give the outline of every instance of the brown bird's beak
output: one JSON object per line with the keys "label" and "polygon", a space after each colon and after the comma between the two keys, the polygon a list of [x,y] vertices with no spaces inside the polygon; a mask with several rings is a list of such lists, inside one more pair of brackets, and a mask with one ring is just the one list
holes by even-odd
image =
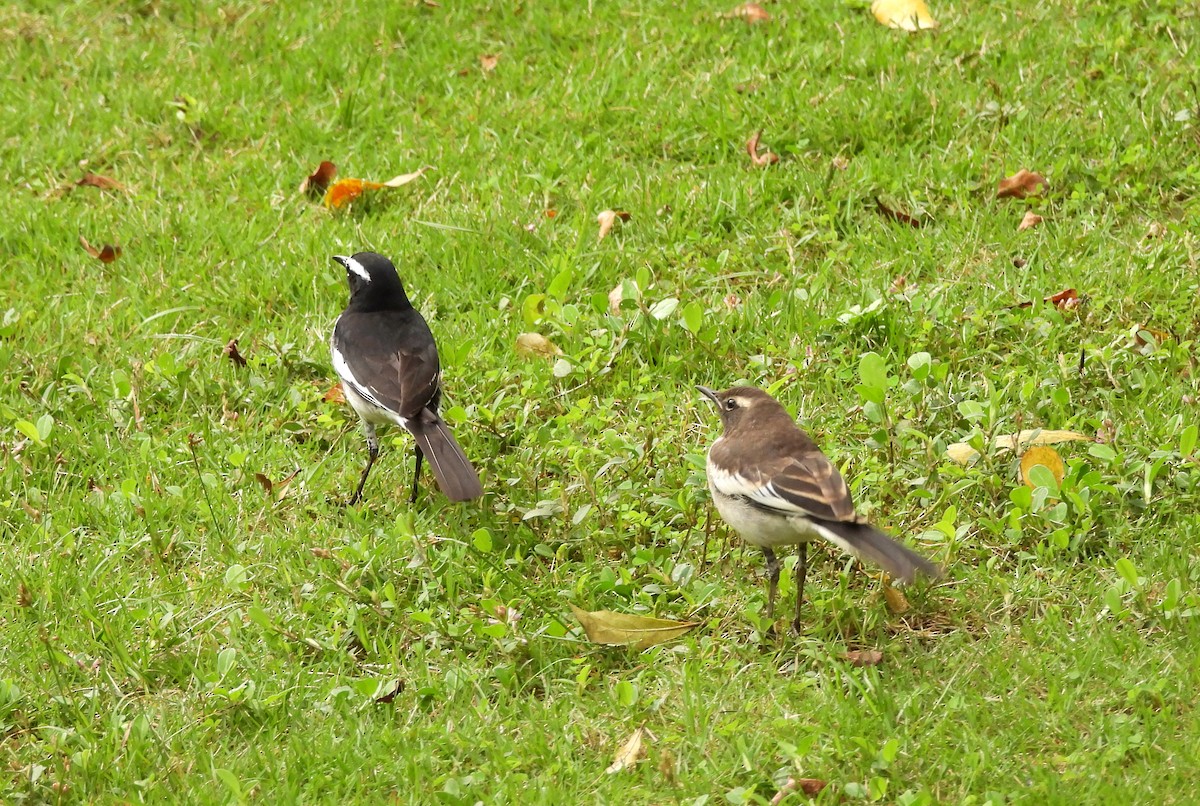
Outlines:
{"label": "brown bird's beak", "polygon": [[699,391],[713,402],[713,404],[720,408],[720,404],[717,392],[707,387],[699,385],[695,388]]}

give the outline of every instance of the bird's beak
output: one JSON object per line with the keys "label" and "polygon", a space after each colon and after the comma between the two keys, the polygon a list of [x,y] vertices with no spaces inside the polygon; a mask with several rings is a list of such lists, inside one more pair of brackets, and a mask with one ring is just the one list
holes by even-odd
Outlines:
{"label": "bird's beak", "polygon": [[717,392],[707,387],[699,385],[695,388],[708,398],[720,409],[720,405]]}
{"label": "bird's beak", "polygon": [[348,270],[348,262],[349,258],[345,256],[335,255],[330,258],[335,262],[342,266],[343,268]]}

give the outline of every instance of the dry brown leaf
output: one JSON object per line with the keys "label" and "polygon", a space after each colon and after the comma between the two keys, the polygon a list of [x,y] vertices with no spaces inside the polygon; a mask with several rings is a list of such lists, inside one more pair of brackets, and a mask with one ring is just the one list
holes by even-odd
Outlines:
{"label": "dry brown leaf", "polygon": [[642,650],[682,636],[697,626],[700,622],[681,622],[645,616],[618,613],[606,610],[589,612],[571,605],[572,612],[583,627],[588,638],[594,643],[609,645],[626,645]]}
{"label": "dry brown leaf", "polygon": [[329,549],[322,547],[310,547],[310,553],[314,556],[321,559],[332,559],[334,555]]}
{"label": "dry brown leaf", "polygon": [[336,166],[331,161],[322,161],[314,172],[304,179],[299,187],[299,193],[315,197],[324,194],[337,172]]}
{"label": "dry brown leaf", "polygon": [[1065,468],[1062,458],[1054,448],[1044,445],[1035,445],[1026,450],[1021,457],[1020,468],[1022,480],[1029,488],[1038,486],[1030,480],[1029,473],[1034,466],[1043,465],[1050,471],[1060,485],[1065,475]]}
{"label": "dry brown leaf", "polygon": [[484,54],[479,57],[480,64],[482,71],[486,73],[494,71],[496,68],[501,55],[498,54]]}
{"label": "dry brown leaf", "polygon": [[633,767],[644,754],[644,739],[646,732],[644,725],[638,727],[634,732],[618,750],[611,765],[606,769],[606,773],[614,774]]}
{"label": "dry brown leaf", "polygon": [[832,159],[831,166],[838,171],[844,171],[848,169],[849,165],[849,160],[846,156],[839,154]]}
{"label": "dry brown leaf", "polygon": [[342,385],[338,382],[326,392],[323,397],[323,401],[331,403],[342,404],[346,402]]}
{"label": "dry brown leaf", "polygon": [[405,685],[404,681],[398,679],[389,686],[387,691],[373,700],[377,704],[389,704],[393,702],[398,694],[404,691]]}
{"label": "dry brown leaf", "polygon": [[1158,329],[1152,328],[1144,324],[1138,324],[1133,327],[1130,332],[1134,345],[1138,348],[1142,348],[1147,346],[1152,339],[1156,345],[1160,345],[1165,342],[1173,339],[1170,333]]}
{"label": "dry brown leaf", "polygon": [[1031,195],[1037,195],[1049,188],[1048,182],[1041,174],[1029,171],[1023,168],[1013,175],[999,181],[996,198],[1000,199],[1007,198],[1023,199]]}
{"label": "dry brown leaf", "polygon": [[[991,451],[998,453],[1031,446],[1056,444],[1072,441],[1094,441],[1092,437],[1074,431],[1041,429],[1026,429],[1016,434],[1000,435],[993,440]],[[960,464],[967,464],[978,455],[974,448],[966,441],[949,445],[946,451],[948,458]]]}
{"label": "dry brown leaf", "polygon": [[119,246],[107,244],[99,248],[95,247],[87,241],[85,237],[81,235],[79,241],[81,245],[89,255],[100,260],[103,263],[108,264],[113,262],[122,255],[122,248]]}
{"label": "dry brown leaf", "polygon": [[91,173],[86,173],[82,178],[76,181],[75,185],[93,187],[103,190],[124,191],[125,186],[113,179],[106,176],[98,175]]}
{"label": "dry brown leaf", "polygon": [[1018,227],[1018,231],[1024,231],[1035,227],[1043,222],[1044,218],[1031,210],[1027,210],[1024,215]]}
{"label": "dry brown leaf", "polygon": [[770,14],[758,4],[753,2],[746,2],[732,9],[728,16],[732,18],[739,18],[751,24],[770,21],[771,17]]}
{"label": "dry brown leaf", "polygon": [[751,136],[746,144],[746,150],[755,166],[762,167],[776,163],[780,160],[777,155],[770,151],[758,152],[762,130],[760,129]]}
{"label": "dry brown leaf", "polygon": [[914,32],[924,29],[936,29],[939,24],[932,16],[924,0],[874,0],[871,6],[871,11],[878,22],[891,28]]}
{"label": "dry brown leaf", "polygon": [[31,593],[24,582],[19,582],[16,603],[18,607],[25,608],[31,606],[33,602],[33,598]]}
{"label": "dry brown leaf", "polygon": [[517,354],[528,356],[538,356],[549,357],[562,355],[561,349],[541,333],[521,333],[517,338],[515,347]]}
{"label": "dry brown leaf", "polygon": [[923,221],[901,211],[893,209],[887,205],[878,197],[875,199],[879,212],[886,217],[898,222],[918,229],[924,225]]}
{"label": "dry brown leaf", "polygon": [[247,361],[239,352],[237,339],[231,339],[225,346],[223,350],[224,355],[234,364],[240,368],[247,366]]}
{"label": "dry brown leaf", "polygon": [[1075,288],[1068,288],[1044,298],[1044,301],[1052,303],[1061,310],[1067,311],[1076,308],[1081,303]]}
{"label": "dry brown leaf", "polygon": [[597,221],[599,225],[599,231],[598,238],[603,239],[610,233],[617,220],[626,221],[631,217],[629,213],[621,210],[605,210],[597,215]]}
{"label": "dry brown leaf", "polygon": [[883,654],[880,650],[866,649],[861,650],[850,650],[845,653],[844,658],[853,666],[857,667],[876,666],[882,663],[883,659]]}
{"label": "dry brown leaf", "polygon": [[910,609],[910,606],[902,591],[890,584],[884,584],[883,590],[885,601],[890,611],[897,615],[902,615]]}
{"label": "dry brown leaf", "polygon": [[810,778],[802,778],[798,779],[789,777],[786,782],[773,797],[770,802],[771,806],[777,806],[785,800],[788,795],[798,790],[802,792],[810,798],[815,797],[827,786],[827,782],[823,780]]}
{"label": "dry brown leaf", "polygon": [[268,476],[260,472],[255,472],[255,478],[263,488],[265,493],[269,496],[273,491],[273,483]]}

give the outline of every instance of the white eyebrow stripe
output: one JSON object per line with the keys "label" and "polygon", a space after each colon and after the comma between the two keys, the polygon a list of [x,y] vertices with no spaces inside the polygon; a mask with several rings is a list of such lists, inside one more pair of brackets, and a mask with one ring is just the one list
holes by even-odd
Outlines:
{"label": "white eyebrow stripe", "polygon": [[346,267],[365,281],[369,283],[371,279],[370,275],[360,262],[359,262],[352,257],[344,257]]}

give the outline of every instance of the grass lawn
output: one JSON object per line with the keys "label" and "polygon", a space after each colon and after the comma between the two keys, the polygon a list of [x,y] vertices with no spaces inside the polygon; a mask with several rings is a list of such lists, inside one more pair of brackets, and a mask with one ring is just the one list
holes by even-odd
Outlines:
{"label": "grass lawn", "polygon": [[[167,2],[27,2],[0,6],[0,157],[8,182],[0,240],[0,795],[5,803],[770,803],[790,777],[827,781],[817,803],[1189,803],[1200,788],[1200,470],[1196,454],[1200,183],[1200,13],[1193,2],[931,2],[941,29],[912,36],[877,24],[863,2],[765,4],[771,20],[750,24],[727,2]],[[811,552],[803,636],[770,632],[760,554],[725,533],[704,486],[704,453],[720,431],[716,414],[693,386],[767,388],[795,413],[847,476],[861,511],[948,570],[944,581],[907,588],[908,611],[888,605],[879,575],[823,547]],[[392,429],[358,508],[343,508],[367,455],[353,412],[333,399],[327,336],[347,297],[344,272],[329,256],[369,249],[391,256],[440,343],[448,420],[485,481],[482,501],[451,506],[427,478],[417,506],[407,504],[412,439]],[[686,637],[642,652],[587,643],[569,605],[701,622]],[[1073,430],[1093,440],[1059,444],[1066,477],[1028,486],[993,437],[1033,428]],[[431,166],[420,178],[332,211],[296,188],[325,159],[345,176],[380,181]],[[1049,189],[1033,199],[996,199],[997,182],[1024,167],[1045,175]],[[646,759],[606,775],[620,746],[644,724]],[[755,167],[744,146],[757,130],[778,163]],[[546,336],[562,355],[519,353],[521,333]],[[784,626],[796,591],[785,569],[778,614]],[[982,455],[962,466],[945,451],[970,441]],[[882,664],[854,666],[847,651],[879,650]],[[601,240],[597,214],[628,211]],[[79,243],[123,250],[106,264]],[[75,185],[90,172],[120,186]],[[236,338],[244,367],[224,354]],[[1077,300],[1042,301],[1071,287]],[[1028,210],[1042,223],[1017,231]]]}

